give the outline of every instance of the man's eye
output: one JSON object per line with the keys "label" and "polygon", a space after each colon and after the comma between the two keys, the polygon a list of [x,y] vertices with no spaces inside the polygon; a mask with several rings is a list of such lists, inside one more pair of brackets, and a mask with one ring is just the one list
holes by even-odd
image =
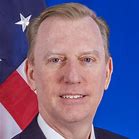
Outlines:
{"label": "man's eye", "polygon": [[51,58],[50,57],[49,62],[55,63],[59,63],[61,60],[58,58]]}
{"label": "man's eye", "polygon": [[84,63],[90,64],[96,61],[96,59],[91,57],[83,57],[85,58],[81,58],[81,61]]}
{"label": "man's eye", "polygon": [[84,58],[84,62],[90,63],[91,61],[92,63],[92,59],[90,58]]}
{"label": "man's eye", "polygon": [[66,62],[66,58],[64,57],[50,57],[48,60],[49,65],[50,64],[61,65],[65,63]]}

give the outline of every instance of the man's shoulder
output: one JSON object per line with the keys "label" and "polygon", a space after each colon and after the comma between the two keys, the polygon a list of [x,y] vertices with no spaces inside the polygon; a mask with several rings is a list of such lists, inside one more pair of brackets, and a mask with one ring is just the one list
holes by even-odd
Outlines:
{"label": "man's shoulder", "polygon": [[13,138],[11,139],[46,139],[43,133],[39,127],[38,123],[37,122],[37,117],[35,117],[31,123],[27,126],[28,127],[24,129],[26,130],[24,130]]}
{"label": "man's shoulder", "polygon": [[95,127],[94,131],[95,129],[95,133],[96,139],[128,139],[128,138],[120,135],[107,130],[101,128],[97,128]]}
{"label": "man's shoulder", "polygon": [[[37,122],[37,115],[25,130],[24,130],[19,134],[13,138],[11,139],[46,139]],[[122,136],[109,131],[104,129],[98,128],[94,128],[94,132],[95,132],[96,139],[129,139],[127,138]]]}

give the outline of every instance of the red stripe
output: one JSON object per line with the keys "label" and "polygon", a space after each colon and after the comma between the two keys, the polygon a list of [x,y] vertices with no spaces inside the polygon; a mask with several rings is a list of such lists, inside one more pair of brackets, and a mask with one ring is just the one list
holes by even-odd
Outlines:
{"label": "red stripe", "polygon": [[33,118],[38,112],[38,105],[35,93],[32,91],[23,79],[19,74],[19,73],[15,71],[9,77],[4,83],[0,85],[0,101],[9,112],[15,120],[21,129],[23,129],[30,123]]}

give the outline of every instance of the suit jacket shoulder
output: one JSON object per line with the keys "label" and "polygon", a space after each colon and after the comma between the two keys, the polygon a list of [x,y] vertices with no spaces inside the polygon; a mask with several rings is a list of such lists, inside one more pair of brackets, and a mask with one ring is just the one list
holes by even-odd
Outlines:
{"label": "suit jacket shoulder", "polygon": [[[40,128],[37,122],[37,115],[25,130],[24,130],[19,134],[13,138],[11,139],[46,139],[46,138]],[[94,131],[95,131],[95,135],[96,139],[129,139],[127,138],[126,138],[117,134],[111,132],[103,129],[97,128],[95,128]]]}
{"label": "suit jacket shoulder", "polygon": [[128,139],[128,138],[120,135],[107,130],[99,128],[95,128],[94,131],[95,129],[95,135],[96,139]]}
{"label": "suit jacket shoulder", "polygon": [[13,138],[11,139],[46,139],[37,122],[37,116],[36,116],[26,129],[21,132],[21,133],[17,135]]}

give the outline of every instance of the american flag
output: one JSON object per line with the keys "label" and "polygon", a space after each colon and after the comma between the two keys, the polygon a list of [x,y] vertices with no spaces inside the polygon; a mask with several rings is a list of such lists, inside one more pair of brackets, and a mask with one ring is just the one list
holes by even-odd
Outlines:
{"label": "american flag", "polygon": [[0,139],[7,139],[12,138],[7,136],[6,137],[6,132],[4,128],[5,127],[11,125],[3,125],[7,123],[5,123],[2,109],[4,108],[13,118],[21,130],[22,130],[27,126],[38,111],[37,104],[36,96],[34,92],[30,89],[26,82],[26,76],[25,78],[23,67],[24,69],[24,61],[25,61],[28,48],[26,37],[26,28],[28,25],[31,19],[35,17],[40,14],[41,10],[42,12],[46,6],[44,1],[42,0],[1,0],[0,3],[0,108]]}

